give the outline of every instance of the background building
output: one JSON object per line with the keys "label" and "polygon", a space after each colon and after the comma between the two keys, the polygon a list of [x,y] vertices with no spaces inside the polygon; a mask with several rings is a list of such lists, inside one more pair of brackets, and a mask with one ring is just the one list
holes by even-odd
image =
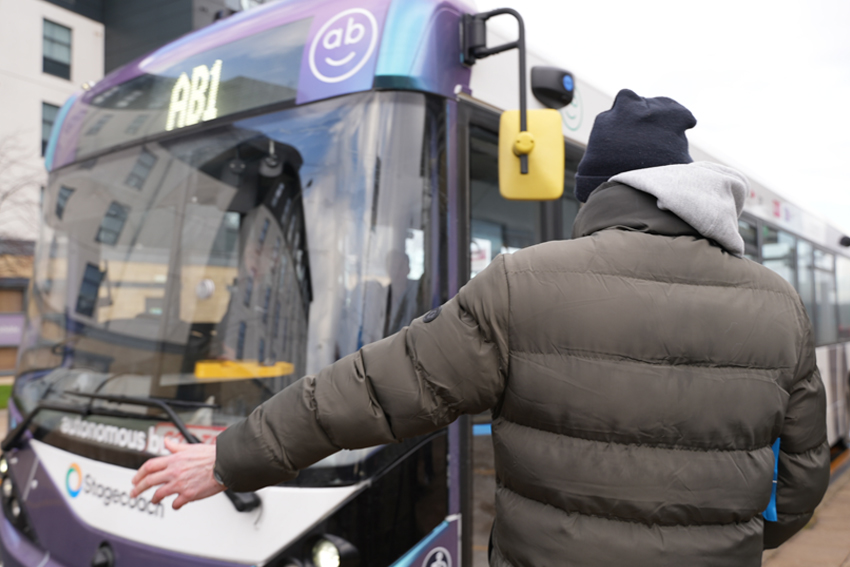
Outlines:
{"label": "background building", "polygon": [[11,373],[14,368],[18,341],[23,320],[24,298],[32,269],[33,244],[39,229],[38,203],[46,175],[42,156],[52,127],[62,103],[85,82],[99,80],[104,74],[104,25],[90,14],[89,0],[76,0],[72,9],[41,0],[0,0],[0,91],[0,192],[0,374]]}
{"label": "background building", "polygon": [[260,4],[264,0],[0,0],[0,131],[0,374],[11,373],[14,367],[26,290],[31,276],[33,247],[40,223],[38,211],[42,187],[46,179],[43,156],[53,125],[64,102],[85,83],[97,82],[107,73],[185,34],[210,24],[218,18]]}

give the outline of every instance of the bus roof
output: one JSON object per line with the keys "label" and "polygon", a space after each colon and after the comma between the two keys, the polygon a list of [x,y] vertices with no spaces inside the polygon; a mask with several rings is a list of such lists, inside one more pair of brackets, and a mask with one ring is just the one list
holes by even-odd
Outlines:
{"label": "bus roof", "polygon": [[[137,85],[149,86],[153,82],[168,83],[169,91],[183,74],[187,76],[186,82],[194,81],[198,64],[208,54],[207,77],[215,61],[223,61],[220,67],[222,92],[229,80],[243,79],[246,57],[260,67],[264,61],[272,68],[281,48],[297,48],[299,61],[280,70],[283,76],[276,76],[270,69],[265,75],[249,77],[253,81],[272,83],[273,88],[287,87],[294,92],[294,104],[300,104],[375,88],[418,90],[448,97],[469,88],[470,68],[460,62],[459,26],[461,15],[475,10],[463,0],[360,0],[354,8],[350,0],[323,0],[315,1],[284,0],[235,15],[178,39],[112,72],[88,90],[72,96],[61,111],[45,158],[49,171],[130,140],[112,141],[79,147],[82,128],[90,129],[100,106],[113,113],[129,108],[139,96]],[[167,92],[165,97],[151,97],[163,106],[155,121],[160,127],[144,130],[150,136],[168,131],[166,112],[169,100]],[[304,32],[291,40],[280,36],[293,36],[290,24],[300,23]],[[223,117],[220,107],[219,112],[204,113],[210,119]],[[131,140],[136,143],[146,137],[140,134]],[[230,66],[229,57],[241,57]],[[266,103],[283,102],[280,96]],[[236,105],[236,112],[248,109]]]}
{"label": "bus roof", "polygon": [[[262,72],[276,64],[279,73],[291,75],[280,79],[292,94],[291,101],[284,94],[264,104],[287,102],[300,104],[375,88],[424,91],[448,97],[463,93],[498,110],[518,107],[517,51],[478,61],[472,69],[460,62],[459,20],[463,14],[477,11],[468,0],[361,0],[354,5],[350,0],[282,0],[268,5],[237,14],[174,41],[114,71],[91,88],[73,95],[60,110],[47,150],[45,161],[48,171],[125,144],[138,143],[172,129],[168,123],[168,95],[179,76],[192,74],[207,53],[226,66],[234,53],[247,54]],[[748,213],[838,252],[847,253],[839,244],[843,233],[759,183],[753,180],[745,208]],[[100,145],[84,138],[111,114],[123,112],[139,95],[137,87],[123,88],[147,79],[161,79],[167,88],[158,116],[147,122],[159,124],[134,137],[122,139],[106,136]],[[577,77],[574,102],[561,110],[565,137],[580,149],[586,145],[595,115],[610,108],[613,98]],[[219,94],[219,111],[207,115],[213,119],[251,109],[237,103],[227,110],[223,94]],[[234,61],[235,74],[220,76],[223,87],[229,81],[246,80],[243,60]],[[280,65],[282,40],[296,56],[292,65]],[[551,64],[542,55],[528,50],[528,67]],[[692,143],[691,152],[695,159],[722,162]],[[488,45],[513,41],[490,29]],[[274,82],[273,72],[249,80]],[[297,39],[287,39],[294,24],[300,24]],[[541,107],[528,90],[529,108]],[[276,43],[258,39],[274,36]]]}

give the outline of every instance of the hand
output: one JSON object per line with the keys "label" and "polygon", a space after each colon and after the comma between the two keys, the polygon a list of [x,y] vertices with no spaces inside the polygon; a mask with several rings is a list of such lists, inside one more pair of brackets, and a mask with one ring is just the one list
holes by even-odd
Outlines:
{"label": "hand", "polygon": [[226,488],[215,480],[213,473],[216,457],[216,445],[178,443],[170,439],[165,439],[165,446],[173,454],[166,456],[153,458],[144,463],[132,480],[134,486],[130,497],[137,497],[151,487],[159,486],[151,499],[152,503],[157,504],[167,496],[178,494],[172,505],[173,509],[178,510],[186,503],[206,498],[224,491]]}

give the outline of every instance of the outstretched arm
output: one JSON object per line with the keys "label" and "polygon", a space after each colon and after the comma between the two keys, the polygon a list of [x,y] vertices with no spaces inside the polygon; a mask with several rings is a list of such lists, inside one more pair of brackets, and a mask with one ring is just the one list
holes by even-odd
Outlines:
{"label": "outstretched arm", "polygon": [[[396,441],[437,430],[465,413],[478,413],[494,406],[502,395],[507,369],[508,290],[503,256],[499,257],[438,311],[417,319],[397,334],[371,344],[329,366],[316,375],[304,377],[254,410],[247,419],[229,428],[218,437],[214,457],[215,469],[225,486],[237,491],[251,491],[294,478],[299,470],[339,450],[367,447]],[[168,494],[178,493],[178,501],[184,504],[185,487],[191,484],[190,478],[203,478],[203,487],[210,487],[211,469],[201,474],[196,469],[210,466],[210,450],[190,447],[178,454],[150,460],[135,478],[136,490],[160,484],[174,488],[154,494],[154,502]],[[156,472],[155,482],[146,481]],[[197,456],[195,466],[188,462]],[[163,459],[171,459],[169,468]],[[201,490],[195,499],[205,496]]]}

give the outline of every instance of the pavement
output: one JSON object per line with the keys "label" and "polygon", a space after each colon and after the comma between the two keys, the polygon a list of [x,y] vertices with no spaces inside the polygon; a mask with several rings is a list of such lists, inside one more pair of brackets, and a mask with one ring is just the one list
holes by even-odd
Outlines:
{"label": "pavement", "polygon": [[850,464],[850,455],[846,452],[833,462],[833,480],[822,502],[808,525],[791,539],[776,550],[765,552],[763,560],[763,567],[850,567],[850,475],[847,471]]}

